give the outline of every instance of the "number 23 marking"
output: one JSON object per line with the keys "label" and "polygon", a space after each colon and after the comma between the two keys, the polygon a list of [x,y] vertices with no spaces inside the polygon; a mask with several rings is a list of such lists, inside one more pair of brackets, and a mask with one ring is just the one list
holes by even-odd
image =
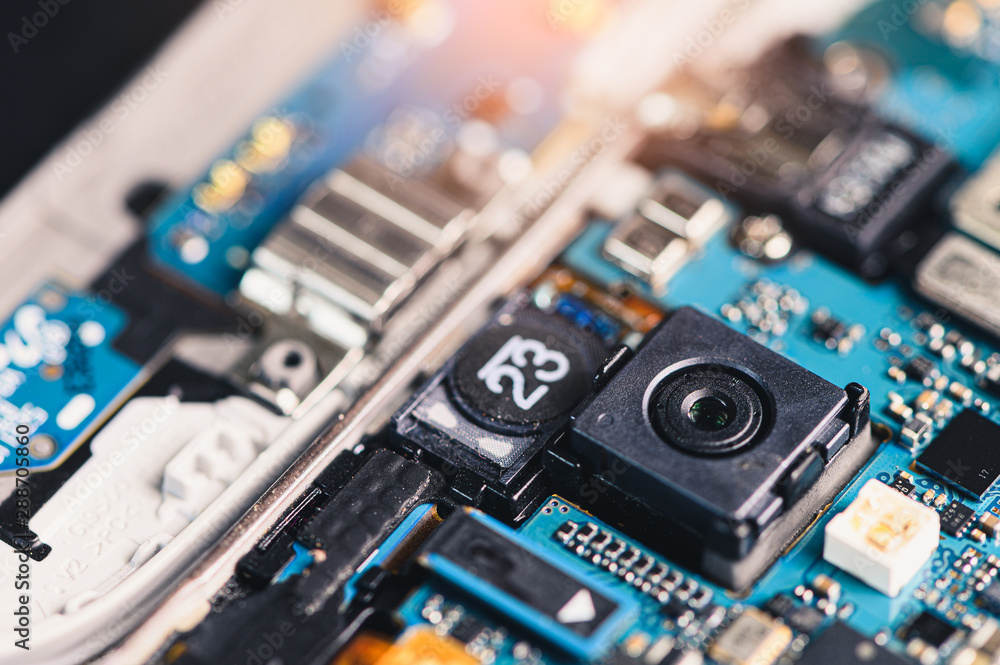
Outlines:
{"label": "number 23 marking", "polygon": [[[549,349],[542,342],[532,339],[524,339],[516,334],[508,340],[478,372],[477,376],[492,393],[500,394],[504,391],[501,381],[504,377],[510,379],[513,401],[521,410],[529,410],[548,392],[549,387],[545,385],[539,386],[526,396],[525,391],[525,377],[521,369],[528,365],[528,353],[532,354],[531,363],[535,368],[534,376],[537,380],[547,383],[553,383],[565,377],[570,370],[570,361],[563,353]],[[548,364],[554,364],[555,368],[543,369]],[[504,364],[508,361],[513,364]]]}

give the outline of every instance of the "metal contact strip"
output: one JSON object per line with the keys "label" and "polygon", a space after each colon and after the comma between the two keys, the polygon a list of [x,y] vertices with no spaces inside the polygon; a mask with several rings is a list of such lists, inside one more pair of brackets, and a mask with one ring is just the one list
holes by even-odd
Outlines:
{"label": "metal contact strip", "polygon": [[326,180],[331,191],[346,197],[395,225],[397,227],[433,245],[437,245],[440,241],[443,231],[407,208],[403,205],[385,196],[342,170],[337,170]]}
{"label": "metal contact strip", "polygon": [[344,249],[379,269],[397,278],[401,277],[408,272],[409,268],[345,230],[333,221],[326,218],[310,208],[301,205],[294,208],[290,216],[295,223],[323,238],[331,243]]}

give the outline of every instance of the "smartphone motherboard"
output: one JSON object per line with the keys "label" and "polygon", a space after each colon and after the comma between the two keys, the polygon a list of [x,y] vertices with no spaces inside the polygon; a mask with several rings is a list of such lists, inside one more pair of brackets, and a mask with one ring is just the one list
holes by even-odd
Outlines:
{"label": "smartphone motherboard", "polygon": [[[0,471],[9,481],[0,508],[0,533],[10,586],[30,570],[25,593],[0,595],[7,617],[30,614],[30,628],[3,645],[3,658],[72,663],[99,656],[109,662],[385,665],[408,663],[701,665],[1000,664],[1000,151],[1000,10],[985,0],[875,1],[820,32],[780,37],[724,64],[700,60],[753,3],[725,2],[678,51],[664,80],[636,95],[613,94],[613,64],[597,87],[586,75],[616,31],[628,42],[628,2],[383,2],[299,88],[267,109],[192,184],[136,186],[130,205],[143,226],[141,236],[88,285],[47,281],[9,316],[0,348]],[[629,67],[657,68],[635,52]]]}

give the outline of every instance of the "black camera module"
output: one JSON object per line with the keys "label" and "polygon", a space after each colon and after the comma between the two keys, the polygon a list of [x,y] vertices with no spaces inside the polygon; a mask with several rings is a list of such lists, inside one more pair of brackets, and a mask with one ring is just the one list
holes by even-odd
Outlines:
{"label": "black camera module", "polygon": [[634,357],[574,417],[572,430],[549,458],[558,465],[561,450],[583,476],[599,479],[606,492],[602,503],[592,507],[600,515],[602,508],[614,513],[614,520],[642,532],[648,546],[734,590],[746,589],[802,531],[870,457],[875,448],[868,422],[868,391],[856,383],[841,389],[714,319],[691,308],[681,308],[646,338]]}
{"label": "black camera module", "polygon": [[767,434],[772,421],[772,398],[760,382],[738,368],[717,363],[701,363],[668,370],[662,379],[654,383],[649,408],[649,416],[654,428],[668,444],[690,453],[709,455],[732,453],[749,446]]}

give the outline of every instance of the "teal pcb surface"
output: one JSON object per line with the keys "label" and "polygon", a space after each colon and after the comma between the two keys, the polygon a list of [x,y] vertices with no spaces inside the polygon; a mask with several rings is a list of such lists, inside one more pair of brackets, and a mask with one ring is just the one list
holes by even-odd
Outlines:
{"label": "teal pcb surface", "polygon": [[[822,258],[801,250],[784,263],[769,266],[747,258],[730,245],[724,233],[718,235],[670,281],[667,292],[659,295],[601,257],[601,248],[612,224],[595,220],[563,254],[562,262],[606,287],[624,283],[669,309],[689,304],[729,324],[839,386],[855,380],[870,389],[872,421],[891,436],[806,535],[769,570],[742,602],[759,605],[778,592],[791,593],[797,585],[807,585],[817,574],[827,574],[843,586],[843,602],[853,605],[847,623],[869,637],[883,631],[890,635],[916,613],[927,607],[955,621],[967,615],[989,615],[974,593],[976,565],[966,574],[962,556],[983,563],[988,555],[1000,555],[996,542],[981,543],[944,534],[935,555],[896,598],[890,598],[822,560],[823,531],[827,521],[851,502],[863,484],[874,477],[889,484],[901,471],[913,474],[917,497],[929,492],[962,502],[980,515],[1000,505],[1000,487],[992,486],[980,501],[973,501],[915,466],[914,460],[941,428],[938,423],[917,446],[902,445],[901,425],[890,413],[891,392],[911,404],[926,387],[893,371],[919,355],[928,358],[943,377],[972,391],[965,404],[943,391],[954,404],[954,412],[972,408],[997,422],[992,396],[978,387],[956,358],[937,357],[929,348],[930,339],[917,319],[930,320],[969,339],[985,357],[997,350],[977,332],[914,297],[906,284],[893,278],[873,285]],[[739,308],[740,302],[755,304],[758,293],[792,294],[808,305],[788,313],[780,334],[753,326]],[[810,314],[821,308],[861,332],[850,349],[833,350],[815,337]],[[889,645],[902,650],[902,644],[893,636]],[[724,591],[716,599],[728,597]]]}
{"label": "teal pcb surface", "polygon": [[[747,606],[763,607],[777,595],[792,598],[797,607],[816,607],[815,601],[803,600],[802,592],[822,573],[839,583],[843,592],[833,608],[822,607],[820,628],[839,620],[901,654],[906,648],[899,629],[926,609],[957,625],[971,627],[991,616],[990,608],[978,599],[977,586],[1000,554],[996,541],[980,542],[942,532],[938,550],[896,598],[890,598],[822,559],[825,524],[853,501],[862,485],[872,478],[890,484],[903,472],[912,473],[917,501],[929,492],[947,503],[958,501],[980,514],[1000,512],[1000,488],[994,486],[977,502],[915,466],[914,460],[949,420],[947,416],[915,445],[902,445],[901,424],[890,413],[891,392],[911,404],[926,386],[891,372],[919,355],[928,358],[943,377],[971,391],[964,401],[946,390],[939,390],[953,405],[953,414],[971,408],[997,422],[992,396],[978,387],[956,358],[941,357],[932,352],[925,321],[959,332],[986,356],[997,348],[973,330],[917,300],[904,282],[890,279],[874,285],[812,253],[799,251],[783,264],[765,265],[741,255],[720,233],[671,280],[666,293],[656,293],[603,258],[600,250],[612,224],[595,220],[563,254],[560,262],[599,284],[613,289],[623,284],[669,310],[688,304],[716,317],[839,386],[856,380],[870,389],[872,421],[885,440],[864,469],[842,490],[831,505],[755,584],[747,594],[737,595],[676,564],[561,498],[553,497],[519,528],[517,533],[558,558],[563,566],[600,584],[616,586],[636,600],[640,612],[629,630],[615,639],[620,652],[655,653],[658,643],[668,642],[675,648],[705,651],[717,636],[718,630]],[[523,661],[525,649],[537,649],[539,662],[562,663],[564,658],[522,630],[510,627],[485,607],[432,580],[414,591],[397,610],[406,625],[433,624],[448,634],[468,634],[470,622],[480,631],[468,648],[480,654],[487,651],[499,664]],[[596,564],[582,549],[560,540],[560,533],[589,524],[656,562],[676,577],[674,583],[703,598],[704,608],[682,622],[665,609],[664,601],[640,586],[627,573]],[[780,330],[765,330],[734,314],[741,302],[754,304],[761,294],[784,294],[801,306],[789,307]],[[857,332],[851,345],[833,349],[816,337],[811,315],[822,308]],[[800,651],[804,644],[796,639],[789,648]],[[955,645],[943,646],[942,660]]]}
{"label": "teal pcb surface", "polygon": [[97,298],[68,292],[55,285],[46,285],[18,307],[0,329],[0,474],[16,470],[18,426],[28,426],[30,439],[28,460],[32,471],[55,466],[71,453],[112,404],[139,378],[141,367],[112,348],[112,341],[126,324],[126,315],[116,307]]}
{"label": "teal pcb surface", "polygon": [[[903,445],[900,423],[889,412],[893,392],[910,404],[927,387],[894,371],[916,356],[926,357],[947,381],[969,389],[964,399],[940,388],[956,412],[972,408],[996,422],[991,395],[979,388],[957,359],[934,354],[926,322],[960,332],[984,354],[994,353],[996,347],[974,331],[921,303],[901,280],[872,284],[810,252],[798,251],[785,264],[765,265],[742,256],[720,233],[672,279],[666,293],[656,293],[604,259],[600,250],[612,224],[595,220],[562,255],[560,263],[613,290],[624,284],[668,310],[688,304],[716,317],[839,386],[858,380],[871,390],[872,420],[884,441],[865,468],[839,494],[831,505],[745,594],[738,595],[673,562],[561,497],[551,497],[517,529],[516,535],[595,587],[614,588],[631,599],[639,609],[628,629],[613,638],[617,652],[651,657],[667,650],[708,651],[725,626],[749,606],[763,607],[778,596],[819,616],[816,631],[841,621],[899,654],[907,648],[899,630],[923,611],[930,611],[968,629],[989,617],[991,609],[978,599],[980,582],[1000,556],[996,541],[974,542],[967,532],[956,537],[943,531],[937,551],[896,598],[890,598],[822,559],[824,529],[828,521],[853,501],[862,485],[872,478],[889,485],[904,471],[912,474],[916,501],[929,493],[947,504],[957,500],[979,514],[1000,513],[1000,488],[993,487],[977,502],[915,466],[914,460],[953,415],[942,418],[916,445]],[[418,586],[395,610],[405,626],[432,625],[437,632],[462,640],[471,654],[503,664],[530,661],[558,664],[572,661],[534,634],[503,619],[489,603],[440,580],[432,579]],[[752,324],[739,305],[755,304],[762,295],[790,298],[781,327],[768,330]],[[851,344],[833,348],[816,336],[811,314],[824,309],[855,331]],[[820,574],[839,582],[841,593],[832,605],[819,605],[808,590]],[[601,557],[573,538],[585,528],[605,539]],[[615,546],[630,563],[618,566],[608,564],[609,541]],[[806,640],[794,639],[788,649],[794,658],[808,646]],[[944,661],[956,646],[953,641],[940,649]],[[663,580],[669,580],[671,591],[663,594]]]}
{"label": "teal pcb surface", "polygon": [[885,58],[890,71],[877,95],[876,106],[882,115],[911,127],[930,141],[946,146],[966,168],[972,169],[981,164],[1000,141],[1000,64],[984,49],[975,47],[976,39],[995,48],[1000,32],[994,18],[984,21],[972,43],[965,46],[950,45],[942,16],[949,3],[935,0],[880,0],[862,10],[841,29],[822,41],[826,45],[844,40],[871,50]]}

